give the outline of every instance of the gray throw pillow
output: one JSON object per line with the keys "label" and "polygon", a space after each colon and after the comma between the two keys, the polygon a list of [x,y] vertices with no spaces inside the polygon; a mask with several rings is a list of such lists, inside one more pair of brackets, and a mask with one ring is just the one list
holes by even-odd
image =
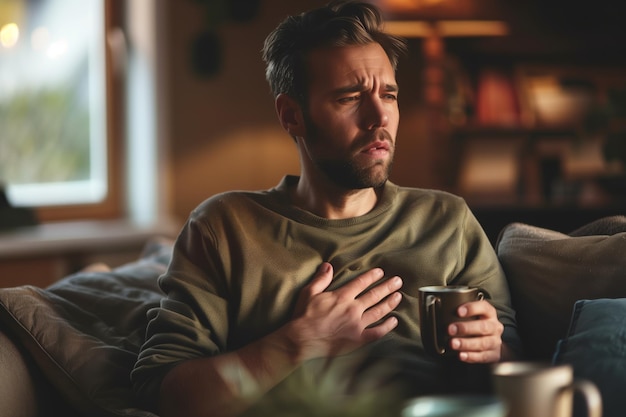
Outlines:
{"label": "gray throw pillow", "polygon": [[[503,229],[496,244],[496,250],[510,286],[513,306],[517,313],[518,329],[529,359],[550,360],[554,352],[557,341],[566,335],[574,303],[581,299],[612,298],[626,297],[626,232],[618,232],[612,235],[602,234],[586,236],[571,236],[551,230],[514,222]],[[598,234],[599,229],[594,227],[589,229]]]}
{"label": "gray throw pillow", "polygon": [[163,295],[157,284],[157,278],[165,271],[171,252],[171,242],[153,242],[146,247],[141,259],[108,271],[88,272],[82,271],[67,277],[45,289],[32,286],[24,286],[0,289],[0,329],[7,329],[16,337],[13,341],[29,354],[42,374],[58,392],[63,401],[83,415],[97,417],[156,417],[151,413],[137,408],[130,380],[130,374],[144,339],[148,310],[159,305]]}

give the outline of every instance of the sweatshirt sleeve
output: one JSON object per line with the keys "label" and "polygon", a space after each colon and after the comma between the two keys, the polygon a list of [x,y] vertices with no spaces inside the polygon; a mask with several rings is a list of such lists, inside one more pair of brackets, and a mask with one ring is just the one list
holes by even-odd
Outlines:
{"label": "sweatshirt sleeve", "polygon": [[457,283],[478,287],[486,291],[490,302],[496,309],[499,319],[505,328],[502,336],[503,342],[519,355],[522,351],[521,344],[517,330],[515,312],[511,304],[510,292],[506,277],[493,247],[481,226],[469,208],[465,205],[465,213],[462,228],[461,251],[464,261],[459,264],[462,268],[457,277]]}
{"label": "sweatshirt sleeve", "polygon": [[149,322],[146,331],[146,339],[139,353],[138,359],[131,374],[131,380],[139,402],[146,409],[155,411],[161,383],[166,374],[180,362],[195,358],[216,355],[225,349],[227,336],[228,320],[226,297],[227,287],[217,254],[216,242],[207,225],[196,215],[192,214],[176,240],[170,264],[166,273],[159,278],[159,283],[166,296],[160,303],[160,307],[148,311]]}

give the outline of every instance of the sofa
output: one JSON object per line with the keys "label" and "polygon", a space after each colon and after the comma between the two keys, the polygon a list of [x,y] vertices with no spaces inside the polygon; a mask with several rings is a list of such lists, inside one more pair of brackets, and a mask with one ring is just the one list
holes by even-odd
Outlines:
{"label": "sofa", "polygon": [[[162,295],[156,283],[157,277],[165,271],[171,252],[172,241],[158,239],[147,244],[140,258],[133,262],[112,269],[104,265],[95,265],[65,278],[46,288],[27,286],[0,289],[0,412],[2,417],[38,417],[67,416],[110,417],[114,416],[157,417],[135,406],[128,376],[144,337],[147,310],[157,305]],[[605,417],[620,417],[626,408],[626,398],[621,391],[626,384],[626,216],[610,216],[593,221],[567,234],[523,223],[510,223],[500,231],[495,242],[495,249],[510,285],[513,305],[517,313],[519,330],[528,360],[571,364],[577,377],[593,381],[599,387],[603,400]]]}

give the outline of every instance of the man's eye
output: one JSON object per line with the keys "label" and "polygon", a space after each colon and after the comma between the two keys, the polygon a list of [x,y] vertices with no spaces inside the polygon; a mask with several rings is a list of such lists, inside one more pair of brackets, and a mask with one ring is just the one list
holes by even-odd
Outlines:
{"label": "man's eye", "polygon": [[341,103],[349,103],[358,101],[360,97],[357,95],[353,96],[349,96],[340,98],[339,101]]}
{"label": "man's eye", "polygon": [[383,99],[391,101],[396,101],[397,99],[397,95],[393,94],[385,94],[384,96],[383,94]]}

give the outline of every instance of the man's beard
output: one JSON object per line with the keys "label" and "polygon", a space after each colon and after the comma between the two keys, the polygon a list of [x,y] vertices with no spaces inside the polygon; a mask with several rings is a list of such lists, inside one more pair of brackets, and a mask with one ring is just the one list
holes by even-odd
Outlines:
{"label": "man's beard", "polygon": [[385,167],[385,162],[381,161],[372,166],[366,167],[360,167],[353,159],[347,160],[343,160],[321,159],[314,162],[333,183],[345,189],[362,189],[371,187],[376,188],[381,187],[387,180],[391,171],[392,165],[392,159]]}
{"label": "man's beard", "polygon": [[[313,160],[314,164],[327,176],[327,178],[337,185],[347,190],[370,188],[370,187],[377,188],[385,184],[391,172],[393,161],[395,147],[392,138],[386,130],[380,129],[379,131],[373,132],[371,136],[365,137],[354,143],[352,150],[357,151],[375,140],[385,140],[389,146],[389,157],[388,161],[382,160],[375,161],[374,165],[364,166],[360,166],[357,159],[352,156],[343,159],[323,158]],[[318,141],[321,133],[320,129],[309,119],[306,123],[307,131],[307,140],[312,141]]]}

